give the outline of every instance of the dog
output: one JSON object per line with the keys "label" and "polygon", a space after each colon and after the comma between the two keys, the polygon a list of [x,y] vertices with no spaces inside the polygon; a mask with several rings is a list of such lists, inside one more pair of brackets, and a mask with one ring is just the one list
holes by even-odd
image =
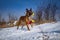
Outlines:
{"label": "dog", "polygon": [[17,29],[19,29],[19,26],[22,25],[22,29],[24,25],[27,25],[27,29],[30,30],[28,24],[32,21],[29,21],[29,17],[33,14],[32,9],[28,10],[27,8],[26,11],[26,15],[25,16],[21,16],[16,24],[17,25]]}

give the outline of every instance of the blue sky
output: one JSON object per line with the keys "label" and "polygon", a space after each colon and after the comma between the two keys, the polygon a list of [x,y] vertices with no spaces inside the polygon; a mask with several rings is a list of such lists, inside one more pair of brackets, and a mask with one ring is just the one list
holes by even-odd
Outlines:
{"label": "blue sky", "polygon": [[3,17],[8,18],[8,13],[10,13],[16,15],[19,19],[20,16],[25,15],[24,12],[25,14],[25,9],[28,8],[28,9],[32,8],[34,12],[37,8],[37,6],[43,7],[47,6],[47,4],[51,2],[53,5],[53,3],[57,3],[57,6],[60,7],[60,1],[58,0],[0,0],[0,14],[4,15],[3,16]]}

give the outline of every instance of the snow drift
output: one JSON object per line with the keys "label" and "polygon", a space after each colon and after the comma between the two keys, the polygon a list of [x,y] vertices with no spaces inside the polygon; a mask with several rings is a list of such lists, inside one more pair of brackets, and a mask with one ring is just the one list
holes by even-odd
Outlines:
{"label": "snow drift", "polygon": [[[27,30],[26,26],[23,27],[23,30],[20,26],[18,30],[16,29],[16,25],[15,27],[7,28],[0,28],[0,40],[44,40],[44,38],[46,38],[50,40],[56,40],[54,39],[59,40],[60,40],[59,36],[60,38],[60,33],[57,33],[57,31],[60,31],[60,22],[55,22],[57,23],[52,22],[54,23],[47,23],[38,25],[34,25],[32,29],[32,27],[30,27],[30,31]],[[45,35],[46,35],[46,36],[45,37]]]}

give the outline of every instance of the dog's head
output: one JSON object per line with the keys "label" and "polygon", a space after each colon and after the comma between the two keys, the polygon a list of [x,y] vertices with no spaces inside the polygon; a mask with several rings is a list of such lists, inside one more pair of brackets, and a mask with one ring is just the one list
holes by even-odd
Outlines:
{"label": "dog's head", "polygon": [[30,10],[26,9],[26,16],[28,16],[28,17],[32,15],[33,14],[32,9],[31,7]]}

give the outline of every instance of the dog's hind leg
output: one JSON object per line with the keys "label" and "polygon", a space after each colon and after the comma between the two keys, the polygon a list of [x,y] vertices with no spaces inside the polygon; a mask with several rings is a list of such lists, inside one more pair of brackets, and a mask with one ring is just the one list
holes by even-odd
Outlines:
{"label": "dog's hind leg", "polygon": [[23,29],[23,26],[25,25],[22,25],[21,29]]}
{"label": "dog's hind leg", "polygon": [[19,26],[21,22],[17,22],[17,31],[19,28]]}
{"label": "dog's hind leg", "polygon": [[17,31],[19,28],[19,23],[17,26]]}

